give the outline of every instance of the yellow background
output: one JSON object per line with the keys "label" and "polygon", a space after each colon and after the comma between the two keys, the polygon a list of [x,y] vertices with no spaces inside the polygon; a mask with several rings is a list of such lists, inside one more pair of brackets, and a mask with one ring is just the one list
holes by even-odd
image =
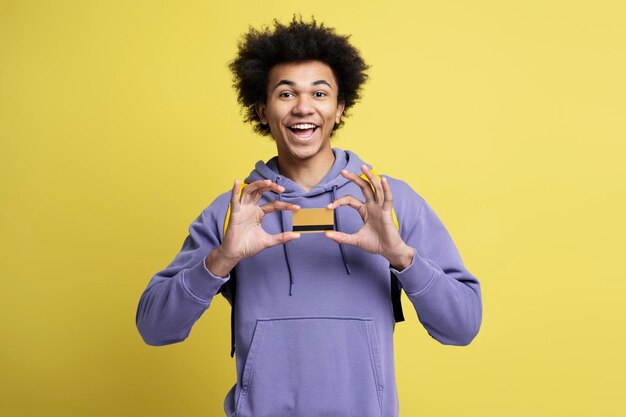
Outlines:
{"label": "yellow background", "polygon": [[1,331],[0,415],[14,416],[221,416],[224,396],[235,381],[235,361],[229,357],[229,305],[218,297],[185,342],[160,348],[143,344],[134,323],[138,299],[151,277],[175,258],[192,220],[236,178],[243,179],[257,160],[273,157],[275,149],[270,139],[258,137],[242,121],[227,68],[241,33],[277,18],[285,22],[295,12],[312,15],[351,38],[372,67],[363,98],[332,145],[356,151],[380,172],[404,179],[431,204],[453,237],[467,267],[482,281],[485,320],[477,338],[467,347],[441,346],[420,326],[410,303],[404,298],[406,321],[395,330],[401,416],[622,416],[626,411],[622,396],[625,384],[625,274],[624,269],[626,193],[626,104],[626,7],[623,1],[401,1],[391,2],[331,1],[301,2],[287,1],[217,2],[205,1],[0,1],[0,59]]}

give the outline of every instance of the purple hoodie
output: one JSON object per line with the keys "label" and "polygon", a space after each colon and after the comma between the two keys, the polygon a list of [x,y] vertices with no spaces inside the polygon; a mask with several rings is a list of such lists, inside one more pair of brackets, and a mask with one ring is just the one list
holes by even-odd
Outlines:
{"label": "purple hoodie", "polygon": [[[341,245],[319,233],[305,233],[298,239],[265,250],[240,262],[236,267],[235,310],[233,320],[236,349],[237,382],[227,394],[224,405],[227,416],[249,417],[397,416],[399,411],[394,364],[393,334],[395,323],[392,305],[390,271],[394,274],[416,310],[420,322],[432,337],[445,345],[468,345],[478,333],[482,318],[480,282],[465,267],[450,235],[429,205],[404,182],[387,176],[394,198],[393,204],[403,240],[416,251],[412,264],[401,272],[391,268],[386,259],[349,245]],[[209,306],[214,296],[220,292],[232,303],[233,292],[228,291],[230,275],[224,279],[210,274],[203,260],[222,240],[224,223],[231,191],[219,195],[193,222],[181,249],[170,265],[152,278],[140,299],[136,319],[138,329],[145,343],[156,346],[180,342],[187,338],[194,324]],[[354,152],[333,148],[335,162],[328,174],[309,192],[279,173],[276,156],[266,163],[259,161],[245,183],[268,178],[285,187],[284,193],[266,192],[259,204],[278,199],[299,205],[303,208],[324,207],[336,198],[349,194],[364,200],[359,187],[339,174],[343,168],[360,175],[363,162]],[[346,233],[355,233],[363,224],[357,211],[345,205],[336,209],[335,228]],[[291,211],[276,211],[265,216],[261,224],[267,232],[273,234],[291,230]]]}

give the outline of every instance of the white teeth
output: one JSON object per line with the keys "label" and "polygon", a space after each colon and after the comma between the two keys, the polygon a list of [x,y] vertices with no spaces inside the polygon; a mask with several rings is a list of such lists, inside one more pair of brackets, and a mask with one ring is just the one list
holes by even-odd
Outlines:
{"label": "white teeth", "polygon": [[308,129],[315,128],[316,126],[312,124],[297,124],[293,125],[289,128],[296,129]]}

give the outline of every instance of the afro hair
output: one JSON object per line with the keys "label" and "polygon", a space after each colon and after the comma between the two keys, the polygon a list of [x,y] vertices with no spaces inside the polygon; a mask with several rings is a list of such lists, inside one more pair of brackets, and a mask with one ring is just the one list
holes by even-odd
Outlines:
{"label": "afro hair", "polygon": [[344,36],[336,34],[334,29],[326,27],[321,23],[317,23],[313,16],[311,22],[303,22],[301,15],[299,21],[294,14],[292,21],[287,25],[282,24],[275,19],[273,31],[268,27],[258,30],[251,27],[238,43],[238,52],[234,60],[229,63],[229,68],[233,74],[233,84],[238,94],[238,100],[245,114],[245,122],[251,123],[255,132],[265,135],[271,135],[269,126],[261,123],[255,108],[257,104],[265,103],[267,99],[267,85],[270,71],[276,64],[314,60],[323,62],[331,68],[338,84],[338,101],[345,102],[345,110],[340,122],[334,126],[333,132],[344,124],[344,117],[350,116],[345,112],[361,99],[361,88],[369,76],[365,73],[369,67],[362,58],[358,50],[349,43],[349,35]]}

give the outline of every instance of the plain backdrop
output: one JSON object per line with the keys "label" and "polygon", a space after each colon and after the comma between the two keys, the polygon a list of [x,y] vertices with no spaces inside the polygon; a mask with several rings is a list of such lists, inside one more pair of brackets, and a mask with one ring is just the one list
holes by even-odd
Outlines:
{"label": "plain backdrop", "polygon": [[349,35],[372,68],[361,100],[333,141],[333,146],[354,150],[380,173],[404,179],[429,202],[450,232],[468,269],[481,280],[485,315],[479,336],[467,347],[444,346],[429,337],[407,299],[403,298],[407,321],[395,327],[395,347],[401,416],[453,416],[625,416],[625,404],[618,399],[625,385],[625,271],[624,267],[626,194],[626,81],[626,4],[622,1],[352,1],[65,1],[0,0],[0,272],[1,367],[0,414],[4,416],[222,416],[224,395],[235,382],[235,362],[230,357],[230,306],[219,296],[182,343],[160,347],[144,345],[135,326],[136,305],[150,278],[174,259],[194,218],[236,179],[244,179],[258,159],[266,161],[276,153],[271,139],[256,136],[242,120],[227,65],[234,56],[238,39],[247,30],[301,13]]}

